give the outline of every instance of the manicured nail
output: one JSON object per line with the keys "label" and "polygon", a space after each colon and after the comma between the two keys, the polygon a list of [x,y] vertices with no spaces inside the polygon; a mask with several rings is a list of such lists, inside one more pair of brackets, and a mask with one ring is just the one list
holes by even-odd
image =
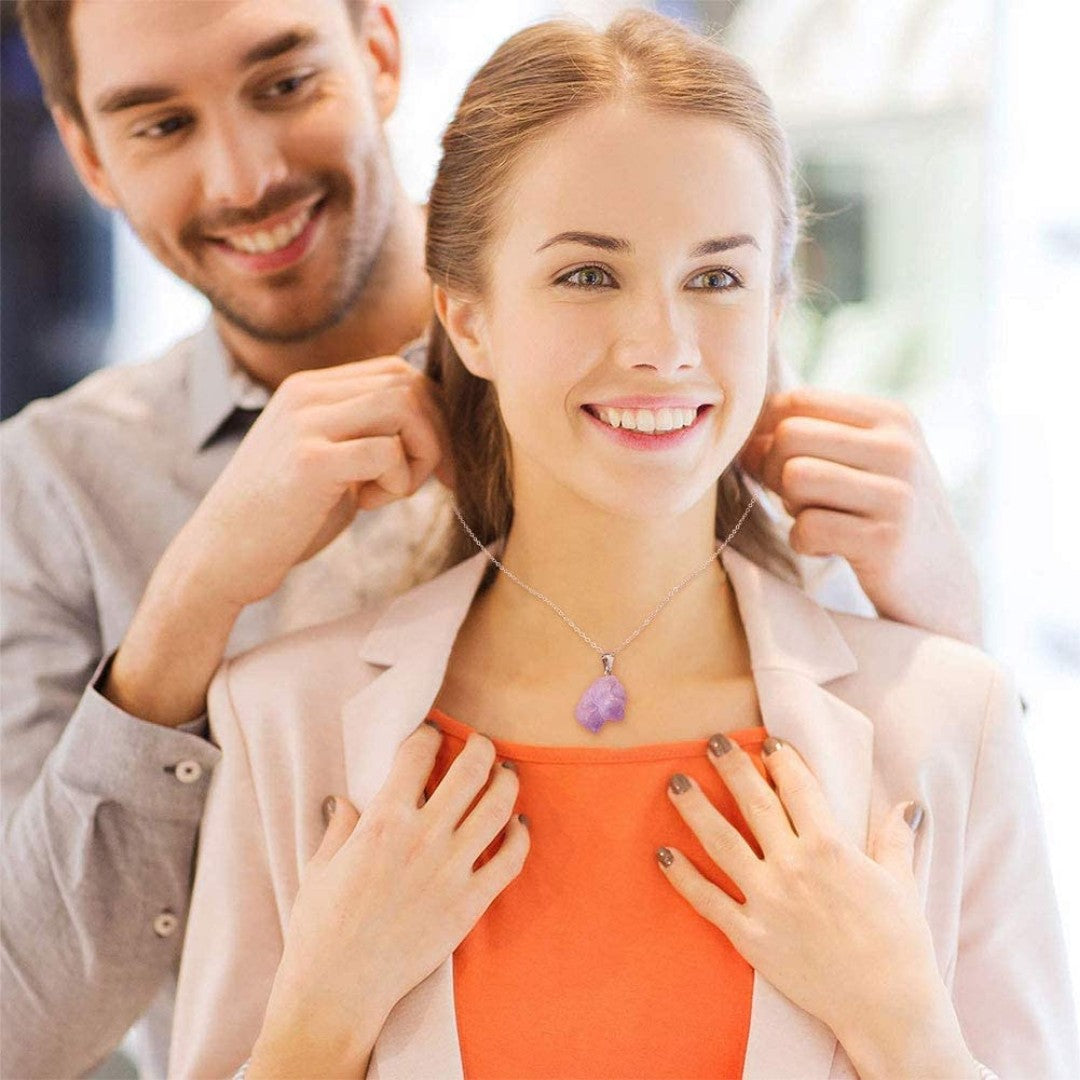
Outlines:
{"label": "manicured nail", "polygon": [[335,811],[336,807],[336,800],[333,795],[329,795],[324,799],[321,807],[324,826],[328,825],[331,817]]}
{"label": "manicured nail", "polygon": [[724,734],[718,733],[712,736],[708,741],[708,748],[714,757],[720,757],[730,751],[732,747],[731,741]]}
{"label": "manicured nail", "polygon": [[674,857],[671,851],[665,847],[660,847],[656,852],[656,856],[659,863],[666,868],[671,866],[674,861]]}
{"label": "manicured nail", "polygon": [[904,814],[904,819],[909,825],[913,832],[917,831],[923,819],[924,814],[923,809],[920,803],[913,801],[906,807]]}
{"label": "manicured nail", "polygon": [[690,782],[684,774],[679,773],[674,775],[670,778],[669,785],[670,790],[675,794],[680,794],[688,790],[691,786]]}
{"label": "manicured nail", "polygon": [[513,761],[509,760],[503,760],[501,763],[502,767],[506,768],[514,772],[518,772],[517,765]]}
{"label": "manicured nail", "polygon": [[762,747],[764,755],[770,755],[783,745],[782,741],[770,736],[763,741]]}
{"label": "manicured nail", "polygon": [[430,719],[424,719],[423,723],[433,728],[441,734],[441,729],[437,723]]}
{"label": "manicured nail", "polygon": [[528,817],[523,813],[518,813],[518,820],[528,829],[530,826],[530,822]]}

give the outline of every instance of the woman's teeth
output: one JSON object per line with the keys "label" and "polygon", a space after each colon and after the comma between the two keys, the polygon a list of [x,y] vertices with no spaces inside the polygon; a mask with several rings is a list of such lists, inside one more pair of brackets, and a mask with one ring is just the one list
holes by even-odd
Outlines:
{"label": "woman's teeth", "polygon": [[623,409],[595,406],[592,411],[600,419],[611,427],[637,431],[641,433],[665,433],[691,426],[697,417],[697,410],[693,408],[674,408],[666,407],[655,410],[637,409]]}
{"label": "woman's teeth", "polygon": [[253,233],[239,234],[224,238],[226,243],[237,250],[250,254],[263,254],[281,250],[294,240],[305,228],[312,215],[314,207],[308,207],[301,211],[291,220],[271,230],[261,230]]}

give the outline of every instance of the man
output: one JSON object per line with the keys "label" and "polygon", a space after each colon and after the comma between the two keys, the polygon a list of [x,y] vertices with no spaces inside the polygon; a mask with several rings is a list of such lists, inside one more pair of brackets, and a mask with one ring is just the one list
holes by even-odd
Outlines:
{"label": "man", "polygon": [[[435,478],[451,482],[437,397],[417,368],[398,356],[422,332],[431,314],[422,256],[423,210],[408,203],[392,170],[382,126],[394,108],[401,70],[397,26],[387,5],[346,0],[160,0],[152,4],[29,1],[20,12],[58,129],[83,182],[100,202],[123,213],[154,255],[211,299],[211,325],[151,365],[99,373],[59,398],[32,406],[3,427],[4,774],[3,1073],[14,1076],[76,1074],[100,1061],[161,990],[146,1071],[163,1073],[170,981],[180,952],[199,817],[218,751],[206,736],[205,691],[221,658],[278,633],[342,613],[361,601],[403,589],[433,569],[427,546],[443,503]],[[797,390],[771,402],[745,463],[783,498],[801,552],[846,557],[878,612],[972,640],[978,639],[978,585],[918,428],[893,404]]]}

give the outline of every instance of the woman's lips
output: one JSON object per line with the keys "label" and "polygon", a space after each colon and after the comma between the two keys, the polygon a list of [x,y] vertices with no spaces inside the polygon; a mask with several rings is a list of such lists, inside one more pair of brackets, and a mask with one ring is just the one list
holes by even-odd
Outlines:
{"label": "woman's lips", "polygon": [[[602,420],[592,411],[590,406],[582,406],[582,411],[592,425],[618,444],[631,449],[650,451],[666,450],[677,447],[695,438],[703,426],[705,419],[713,411],[714,406],[708,404],[697,406],[697,414],[693,422],[688,426],[665,432],[644,433],[640,431],[614,427]],[[651,399],[652,407],[659,408],[664,406],[656,405],[657,399]],[[619,408],[632,408],[619,404]],[[629,399],[617,399],[621,402]],[[616,407],[612,401],[611,407]]]}

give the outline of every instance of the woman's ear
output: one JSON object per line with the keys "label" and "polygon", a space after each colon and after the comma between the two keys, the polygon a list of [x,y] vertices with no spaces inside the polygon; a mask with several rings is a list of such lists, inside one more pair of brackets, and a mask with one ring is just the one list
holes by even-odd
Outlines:
{"label": "woman's ear", "polygon": [[433,296],[435,311],[458,355],[467,370],[476,377],[488,380],[492,378],[484,319],[479,301],[454,296],[441,286],[436,284],[433,289]]}

